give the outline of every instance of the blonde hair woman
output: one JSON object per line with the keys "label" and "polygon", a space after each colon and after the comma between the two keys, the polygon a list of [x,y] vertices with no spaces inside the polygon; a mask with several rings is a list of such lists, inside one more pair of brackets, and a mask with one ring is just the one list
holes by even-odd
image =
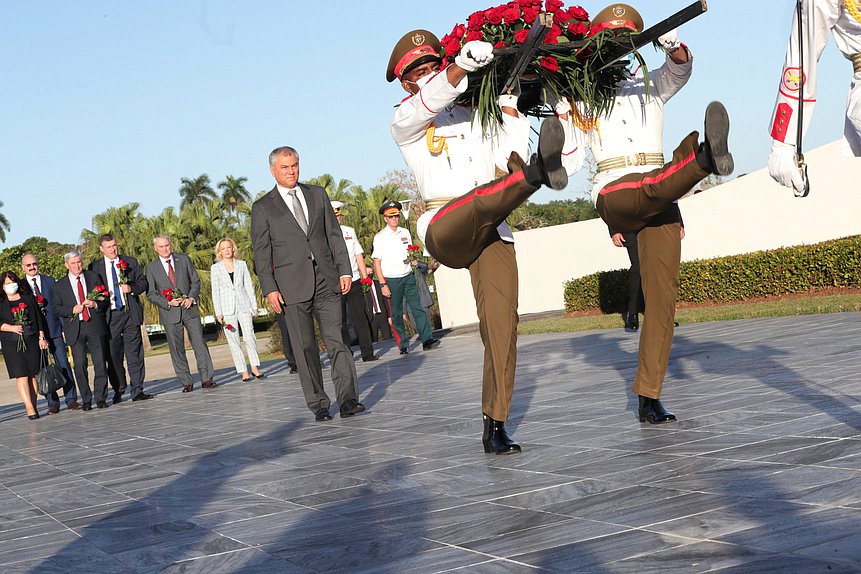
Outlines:
{"label": "blonde hair woman", "polygon": [[244,339],[252,374],[256,379],[264,379],[265,375],[259,371],[260,360],[257,352],[256,339],[253,328],[252,317],[258,315],[258,308],[250,273],[247,264],[242,260],[236,258],[237,251],[235,242],[229,238],[222,238],[215,246],[216,263],[211,266],[212,297],[217,321],[223,328],[237,372],[241,375],[243,382],[251,381],[240,343],[240,329]]}

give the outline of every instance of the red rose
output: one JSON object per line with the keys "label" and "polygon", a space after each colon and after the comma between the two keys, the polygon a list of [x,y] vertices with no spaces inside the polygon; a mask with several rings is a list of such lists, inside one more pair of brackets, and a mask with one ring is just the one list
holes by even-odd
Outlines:
{"label": "red rose", "polygon": [[547,56],[540,60],[540,65],[544,68],[548,70],[549,72],[554,73],[558,70],[558,62],[555,58],[551,56]]}
{"label": "red rose", "polygon": [[128,265],[125,260],[121,259],[119,259],[116,265],[118,269],[122,269],[124,270],[128,268]]}
{"label": "red rose", "polygon": [[588,21],[589,17],[588,12],[580,6],[570,6],[568,11],[569,18],[571,18],[583,21]]}
{"label": "red rose", "polygon": [[589,29],[587,24],[581,21],[575,20],[568,25],[567,30],[568,35],[586,35]]}
{"label": "red rose", "polygon": [[569,15],[568,15],[567,11],[561,10],[553,13],[553,20],[554,24],[563,27],[569,19]]}
{"label": "red rose", "polygon": [[563,3],[559,0],[545,0],[545,11],[548,12],[554,13],[558,11],[563,7]]}
{"label": "red rose", "polygon": [[505,21],[509,26],[513,24],[521,17],[521,12],[518,6],[512,3],[506,6],[503,11],[503,17]]}
{"label": "red rose", "polygon": [[469,31],[475,31],[480,30],[483,25],[486,21],[485,15],[483,11],[479,11],[474,13],[468,18],[467,27]]}
{"label": "red rose", "polygon": [[494,45],[494,49],[504,48],[508,46],[507,45],[504,41],[499,41]]}
{"label": "red rose", "polygon": [[368,277],[365,277],[359,280],[361,284],[369,285],[369,286],[373,284],[373,282],[372,278]]}
{"label": "red rose", "polygon": [[478,31],[470,31],[465,38],[465,42],[476,41],[482,41],[484,37],[483,36],[482,32]]}
{"label": "red rose", "polygon": [[462,24],[457,24],[453,29],[450,35],[459,40],[464,37],[466,33],[466,27]]}
{"label": "red rose", "polygon": [[21,311],[25,310],[27,307],[28,306],[24,303],[22,302],[18,304],[18,306],[13,310]]}
{"label": "red rose", "polygon": [[162,289],[161,294],[168,300],[166,301],[171,301],[173,298],[171,289]]}
{"label": "red rose", "polygon": [[486,9],[484,13],[487,22],[493,25],[498,25],[502,23],[503,11],[500,7]]}
{"label": "red rose", "polygon": [[43,305],[45,302],[44,296],[38,295],[36,296],[36,300],[39,305]]}
{"label": "red rose", "polygon": [[534,23],[540,12],[540,8],[529,6],[523,6],[522,9],[523,14],[523,18],[527,23],[531,25]]}
{"label": "red rose", "polygon": [[514,38],[517,43],[521,43],[522,44],[526,39],[529,33],[528,29],[523,29],[516,32],[515,33]]}
{"label": "red rose", "polygon": [[441,44],[444,49],[445,56],[449,58],[453,58],[460,52],[461,46],[460,41],[453,37],[449,36],[447,40],[441,41]]}
{"label": "red rose", "polygon": [[547,34],[544,40],[543,44],[554,44],[558,43],[558,38],[561,34],[561,30],[558,26],[554,24],[550,29]]}

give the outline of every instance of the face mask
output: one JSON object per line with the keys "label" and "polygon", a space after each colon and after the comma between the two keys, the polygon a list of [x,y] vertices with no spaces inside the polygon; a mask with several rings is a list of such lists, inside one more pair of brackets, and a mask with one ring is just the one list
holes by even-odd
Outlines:
{"label": "face mask", "polygon": [[407,82],[416,85],[421,90],[429,81],[435,74],[431,73],[426,75],[414,82],[407,80]]}
{"label": "face mask", "polygon": [[4,290],[8,295],[13,295],[13,294],[17,293],[19,287],[17,283],[9,283],[3,286]]}

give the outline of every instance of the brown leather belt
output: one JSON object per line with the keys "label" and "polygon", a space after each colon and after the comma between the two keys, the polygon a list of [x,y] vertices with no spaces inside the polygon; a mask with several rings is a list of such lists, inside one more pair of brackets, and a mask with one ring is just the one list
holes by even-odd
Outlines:
{"label": "brown leather belt", "polygon": [[647,165],[664,166],[664,158],[662,153],[636,153],[628,156],[621,156],[604,160],[597,163],[597,171],[601,172],[633,166],[645,166]]}
{"label": "brown leather belt", "polygon": [[428,210],[440,208],[444,206],[451,201],[455,197],[441,197],[439,198],[433,198],[425,200],[426,207]]}
{"label": "brown leather belt", "polygon": [[851,55],[851,59],[853,63],[854,72],[857,73],[861,72],[861,53]]}

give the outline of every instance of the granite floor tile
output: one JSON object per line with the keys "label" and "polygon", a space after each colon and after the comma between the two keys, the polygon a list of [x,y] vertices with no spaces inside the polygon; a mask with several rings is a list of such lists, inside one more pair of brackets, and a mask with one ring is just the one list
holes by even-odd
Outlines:
{"label": "granite floor tile", "polygon": [[737,544],[741,541],[750,546],[771,551],[792,551],[823,543],[839,540],[855,533],[861,521],[861,510],[834,508],[801,515],[794,520],[777,519],[763,526],[719,536],[716,540]]}
{"label": "granite floor tile", "polygon": [[157,566],[153,571],[165,574],[210,574],[216,572],[240,572],[244,574],[270,574],[274,573],[295,574],[312,574],[314,570],[298,566],[256,549],[242,549],[231,551],[175,562],[166,567]]}

